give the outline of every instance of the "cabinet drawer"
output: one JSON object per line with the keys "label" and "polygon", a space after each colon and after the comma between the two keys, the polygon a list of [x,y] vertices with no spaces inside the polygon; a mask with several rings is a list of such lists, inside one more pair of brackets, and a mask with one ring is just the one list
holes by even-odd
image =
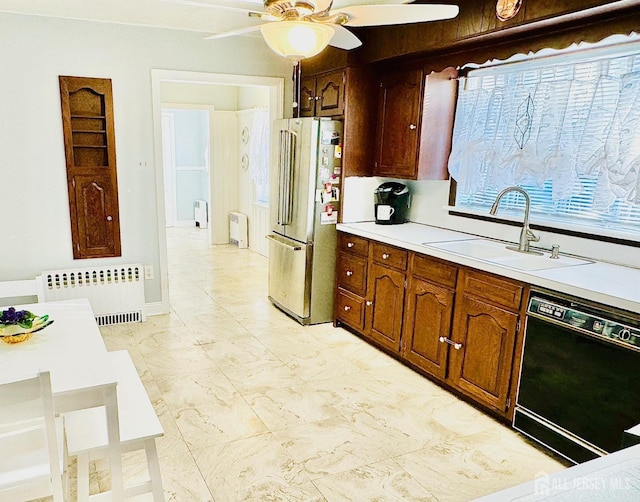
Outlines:
{"label": "cabinet drawer", "polygon": [[355,295],[341,288],[338,288],[336,301],[335,312],[336,318],[348,325],[359,330],[364,330],[364,314],[365,310],[364,305],[364,298]]}
{"label": "cabinet drawer", "polygon": [[360,296],[364,296],[366,292],[367,272],[367,259],[342,252],[339,255],[337,270],[337,278],[338,286],[348,290]]}
{"label": "cabinet drawer", "polygon": [[384,244],[373,242],[373,258],[374,262],[401,270],[406,270],[408,251]]}
{"label": "cabinet drawer", "polygon": [[414,253],[412,265],[412,274],[442,285],[451,287],[455,287],[458,269],[455,265]]}
{"label": "cabinet drawer", "polygon": [[368,256],[369,246],[369,242],[367,239],[359,237],[353,235],[340,232],[339,235],[339,240],[338,247],[340,251],[344,251],[350,253],[362,256],[366,258]]}
{"label": "cabinet drawer", "polygon": [[524,284],[488,274],[471,270],[465,270],[463,277],[463,287],[465,292],[489,300],[491,303],[509,308],[517,311],[520,307],[524,289]]}

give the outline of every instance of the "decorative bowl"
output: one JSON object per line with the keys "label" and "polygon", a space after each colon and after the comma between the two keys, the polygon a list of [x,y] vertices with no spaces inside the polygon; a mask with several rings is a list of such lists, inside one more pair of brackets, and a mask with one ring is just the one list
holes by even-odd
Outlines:
{"label": "decorative bowl", "polygon": [[2,335],[2,341],[8,344],[14,344],[24,342],[28,340],[32,337],[32,332],[25,332],[20,334],[10,335]]}
{"label": "decorative bowl", "polygon": [[41,330],[53,322],[48,315],[38,316],[28,311],[17,311],[12,307],[2,312],[2,317],[0,317],[0,337],[6,343],[13,344],[23,342],[29,340],[34,332]]}

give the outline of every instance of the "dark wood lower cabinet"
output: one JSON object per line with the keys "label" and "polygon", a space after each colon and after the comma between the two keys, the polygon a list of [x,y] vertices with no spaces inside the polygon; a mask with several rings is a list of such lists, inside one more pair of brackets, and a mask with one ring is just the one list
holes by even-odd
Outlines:
{"label": "dark wood lower cabinet", "polygon": [[455,309],[455,319],[451,339],[462,346],[457,349],[450,345],[449,381],[453,386],[481,403],[501,412],[507,411],[515,346],[519,315],[491,304],[485,300],[471,296],[464,295],[458,298]]}
{"label": "dark wood lower cabinet", "polygon": [[371,303],[370,323],[367,330],[366,336],[383,346],[399,354],[400,349],[400,341],[403,319],[403,312],[405,285],[405,274],[396,270],[373,263],[370,267],[369,276],[369,289],[367,297]]}
{"label": "dark wood lower cabinet", "polygon": [[345,324],[367,339],[449,388],[458,392],[509,421],[513,411],[510,404],[515,394],[515,382],[518,373],[516,352],[523,345],[519,330],[523,302],[527,293],[525,285],[517,281],[494,275],[372,241],[370,246],[363,238],[343,240],[336,277],[335,322]]}
{"label": "dark wood lower cabinet", "polygon": [[454,301],[454,291],[417,277],[410,277],[408,285],[406,303],[406,310],[403,329],[402,356],[406,360],[439,379],[445,379],[447,375],[447,361],[448,345],[439,341],[441,337],[448,337],[451,329]]}

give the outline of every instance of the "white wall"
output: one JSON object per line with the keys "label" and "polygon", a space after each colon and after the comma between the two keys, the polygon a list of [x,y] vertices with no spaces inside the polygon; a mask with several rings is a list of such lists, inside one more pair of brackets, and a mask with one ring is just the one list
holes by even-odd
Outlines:
{"label": "white wall", "polygon": [[[43,270],[77,266],[139,262],[159,268],[158,216],[156,206],[156,176],[150,71],[155,68],[202,72],[280,77],[286,82],[285,96],[291,96],[291,63],[272,53],[260,38],[239,37],[217,40],[204,40],[202,34],[178,31],[6,14],[0,14],[0,46],[2,50],[2,76],[0,88],[0,184],[2,191],[0,198],[0,280],[32,278]],[[122,248],[122,257],[109,259],[73,260],[72,255],[58,75],[112,78],[113,87]],[[158,302],[161,298],[161,286],[157,274],[155,279],[146,283],[146,302]]]}
{"label": "white wall", "polygon": [[[396,180],[408,185],[411,193],[411,206],[409,212],[410,221],[451,229],[476,235],[514,242],[519,241],[520,227],[449,215],[448,211],[449,181],[416,181]],[[637,248],[536,230],[535,232],[542,239],[534,245],[549,249],[554,244],[560,244],[560,252],[583,256],[598,260],[631,266],[640,267],[640,255]],[[344,191],[346,195],[343,208],[343,222],[375,221],[374,212],[373,192],[378,185],[391,179],[372,177],[350,177],[345,180]]]}
{"label": "white wall", "polygon": [[216,110],[225,111],[233,111],[238,109],[238,97],[240,88],[235,86],[208,84],[198,84],[167,82],[161,82],[160,96],[162,103],[174,103],[204,105],[212,105]]}
{"label": "white wall", "polygon": [[262,87],[249,87],[245,86],[238,89],[237,111],[252,108],[258,106],[268,106],[269,102],[269,92],[268,88]]}

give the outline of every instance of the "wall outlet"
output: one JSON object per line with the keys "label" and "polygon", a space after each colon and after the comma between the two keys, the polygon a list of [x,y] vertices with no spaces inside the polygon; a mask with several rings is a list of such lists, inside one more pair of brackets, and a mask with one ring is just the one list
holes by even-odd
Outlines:
{"label": "wall outlet", "polygon": [[153,266],[144,266],[144,276],[145,280],[150,280],[154,279],[154,270]]}

